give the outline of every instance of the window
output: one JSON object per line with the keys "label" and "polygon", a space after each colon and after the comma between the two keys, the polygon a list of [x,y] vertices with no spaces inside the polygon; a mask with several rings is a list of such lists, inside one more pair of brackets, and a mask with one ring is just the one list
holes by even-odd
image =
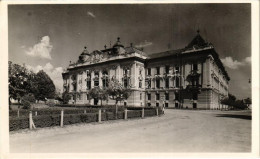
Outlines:
{"label": "window", "polygon": [[165,66],[165,73],[168,74],[169,74],[169,66]]}
{"label": "window", "polygon": [[99,85],[99,72],[95,72],[94,85],[96,87],[100,86]]}
{"label": "window", "polygon": [[198,70],[198,65],[197,64],[193,64],[193,70]]}
{"label": "window", "polygon": [[147,70],[147,74],[150,75],[151,75],[151,68],[148,68]]}
{"label": "window", "polygon": [[87,100],[89,100],[89,94],[87,94]]}
{"label": "window", "polygon": [[159,100],[160,98],[160,96],[158,92],[156,95],[156,100]]}
{"label": "window", "polygon": [[160,73],[160,67],[156,67],[157,73],[158,76]]}
{"label": "window", "polygon": [[168,103],[165,103],[165,107],[168,107]]}
{"label": "window", "polygon": [[124,106],[127,106],[127,102],[124,102]]}
{"label": "window", "polygon": [[177,93],[175,93],[175,100],[179,100],[179,94]]}
{"label": "window", "polygon": [[180,67],[178,66],[175,67],[175,72],[178,73],[180,72]]}
{"label": "window", "polygon": [[156,79],[156,88],[160,88],[160,79]]}
{"label": "window", "polygon": [[140,93],[140,100],[142,100],[142,93]]}
{"label": "window", "polygon": [[145,82],[146,82],[146,88],[151,88],[151,79],[147,79]]}
{"label": "window", "polygon": [[180,84],[179,77],[176,77],[175,82],[176,82],[175,85],[177,87],[179,87]]}
{"label": "window", "polygon": [[106,88],[108,87],[108,72],[107,71],[103,71],[102,75],[103,73],[102,84],[105,89]]}
{"label": "window", "polygon": [[156,107],[159,107],[159,103],[156,103]]}
{"label": "window", "polygon": [[165,81],[165,87],[168,88],[169,88],[169,78],[166,78]]}
{"label": "window", "polygon": [[142,80],[139,80],[139,88],[142,88]]}
{"label": "window", "polygon": [[124,88],[128,88],[128,82],[127,78],[124,78],[123,82],[124,80]]}
{"label": "window", "polygon": [[169,93],[165,93],[165,100],[169,100]]}
{"label": "window", "polygon": [[147,100],[151,100],[151,94],[147,94]]}
{"label": "window", "polygon": [[139,70],[139,74],[141,75],[142,74],[142,70]]}
{"label": "window", "polygon": [[151,103],[147,103],[147,106],[150,107],[151,105]]}

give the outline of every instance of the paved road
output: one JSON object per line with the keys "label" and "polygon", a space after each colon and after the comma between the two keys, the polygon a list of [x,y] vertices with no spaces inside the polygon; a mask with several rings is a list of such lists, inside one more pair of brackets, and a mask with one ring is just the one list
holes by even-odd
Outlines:
{"label": "paved road", "polygon": [[41,129],[34,131],[24,130],[10,133],[10,152],[38,152],[42,153],[46,152],[51,153],[60,152],[58,153],[91,152],[177,152],[247,152],[251,151],[251,127],[250,112],[205,111],[179,110],[167,109],[164,116],[139,119],[112,121],[107,121],[100,124],[80,124],[67,126],[63,128],[58,127]]}

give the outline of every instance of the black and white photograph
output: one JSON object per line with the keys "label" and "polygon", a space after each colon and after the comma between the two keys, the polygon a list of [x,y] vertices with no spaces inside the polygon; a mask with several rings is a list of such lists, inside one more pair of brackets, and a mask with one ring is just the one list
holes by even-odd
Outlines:
{"label": "black and white photograph", "polygon": [[252,70],[256,69],[253,64],[253,54],[260,54],[253,51],[254,42],[252,2],[246,0],[245,3],[160,3],[113,3],[51,4],[7,4],[7,55],[8,64],[5,68],[8,82],[6,86],[6,99],[8,105],[0,105],[7,110],[5,113],[7,121],[6,125],[9,141],[9,154],[43,154],[52,153],[56,154],[121,153],[135,154],[142,153],[146,154],[159,153],[213,153],[217,154],[226,153],[259,155],[259,147],[252,147],[254,141],[259,146],[259,136],[253,137],[255,127],[252,121],[259,125],[259,107],[253,99],[254,92],[259,93],[259,78],[255,77]]}

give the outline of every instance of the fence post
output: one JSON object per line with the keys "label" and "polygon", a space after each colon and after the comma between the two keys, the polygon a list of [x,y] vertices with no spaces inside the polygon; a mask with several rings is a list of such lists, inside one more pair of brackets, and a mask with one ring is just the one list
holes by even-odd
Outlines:
{"label": "fence post", "polygon": [[18,108],[17,115],[19,118],[19,110]]}
{"label": "fence post", "polygon": [[61,113],[61,115],[60,126],[63,127],[63,123],[64,115],[64,110],[62,108]]}
{"label": "fence post", "polygon": [[157,106],[156,111],[156,115],[158,116],[159,115],[158,108]]}
{"label": "fence post", "polygon": [[30,111],[29,114],[29,125],[30,131],[32,128],[36,128],[33,121],[32,116],[32,111]]}
{"label": "fence post", "polygon": [[101,123],[101,109],[99,109],[98,116],[98,122]]}
{"label": "fence post", "polygon": [[127,120],[127,109],[126,107],[124,115],[124,119]]}
{"label": "fence post", "polygon": [[142,118],[144,118],[144,108],[142,108]]}

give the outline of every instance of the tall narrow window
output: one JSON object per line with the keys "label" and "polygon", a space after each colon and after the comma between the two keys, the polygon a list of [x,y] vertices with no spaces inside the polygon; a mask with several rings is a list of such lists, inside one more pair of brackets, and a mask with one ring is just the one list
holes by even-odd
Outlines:
{"label": "tall narrow window", "polygon": [[142,80],[139,80],[139,88],[142,88]]}
{"label": "tall narrow window", "polygon": [[157,73],[158,76],[160,73],[160,67],[156,67]]}
{"label": "tall narrow window", "polygon": [[179,87],[180,85],[179,81],[180,83],[179,78],[179,77],[176,77],[175,81],[176,83],[175,82],[176,85],[174,86]]}
{"label": "tall narrow window", "polygon": [[178,73],[180,72],[180,67],[178,66],[175,67],[175,72]]}
{"label": "tall narrow window", "polygon": [[127,78],[124,78],[123,82],[124,80],[124,88],[128,88],[128,82]]}
{"label": "tall narrow window", "polygon": [[179,94],[177,93],[175,93],[175,100],[179,100]]}
{"label": "tall narrow window", "polygon": [[94,86],[97,87],[99,86],[99,72],[95,72],[94,82]]}
{"label": "tall narrow window", "polygon": [[169,88],[169,78],[166,78],[165,81],[165,87],[168,88]]}
{"label": "tall narrow window", "polygon": [[198,70],[198,65],[197,64],[193,64],[193,70]]}
{"label": "tall narrow window", "polygon": [[169,93],[165,93],[165,100],[169,100]]}
{"label": "tall narrow window", "polygon": [[150,77],[151,73],[151,68],[148,68],[147,71],[147,73]]}
{"label": "tall narrow window", "polygon": [[87,72],[87,80],[86,78],[87,82],[87,89],[91,89],[91,74],[88,70]]}
{"label": "tall narrow window", "polygon": [[140,93],[140,100],[142,100],[142,93]]}
{"label": "tall narrow window", "polygon": [[168,74],[169,74],[169,66],[165,66],[165,73]]}
{"label": "tall narrow window", "polygon": [[156,79],[156,88],[160,88],[160,79]]}
{"label": "tall narrow window", "polygon": [[156,93],[156,100],[159,100],[160,98],[160,97],[159,93]]}
{"label": "tall narrow window", "polygon": [[103,71],[102,76],[102,84],[104,88],[107,88],[108,86],[108,72],[107,71]]}
{"label": "tall narrow window", "polygon": [[147,100],[151,100],[151,94],[147,94]]}

